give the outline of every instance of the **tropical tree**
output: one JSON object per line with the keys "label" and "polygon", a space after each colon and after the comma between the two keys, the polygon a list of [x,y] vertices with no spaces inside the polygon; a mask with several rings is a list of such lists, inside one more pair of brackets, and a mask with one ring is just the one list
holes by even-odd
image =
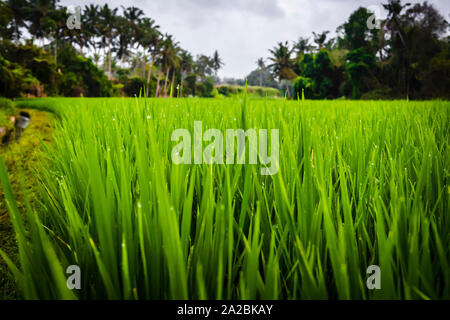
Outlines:
{"label": "tropical tree", "polygon": [[272,56],[268,59],[273,62],[268,66],[272,71],[274,78],[278,78],[278,81],[285,80],[290,80],[295,79],[296,75],[292,68],[293,62],[291,58],[292,53],[294,48],[289,48],[288,41],[284,42],[279,42],[276,46],[269,50]]}
{"label": "tropical tree", "polygon": [[28,15],[29,7],[29,3],[25,0],[7,0],[6,3],[11,12],[13,29],[12,31],[13,37],[16,41],[16,42],[20,39],[21,35],[21,28],[26,27],[26,22]]}
{"label": "tropical tree", "polygon": [[129,27],[132,31],[133,35],[133,39],[135,39],[135,37],[139,23],[144,16],[144,12],[140,9],[136,7],[133,6],[125,8],[122,5],[123,15],[126,19]]}
{"label": "tropical tree", "polygon": [[348,62],[346,66],[346,69],[349,75],[352,86],[352,98],[360,98],[360,92],[361,88],[365,83],[364,78],[371,76],[371,71],[375,66],[374,55],[367,53],[367,49],[363,47],[351,51],[348,53],[347,58]]}
{"label": "tropical tree", "polygon": [[214,69],[214,64],[213,59],[208,56],[201,54],[203,55],[198,55],[196,58],[194,70],[197,75],[203,80],[204,80],[209,76],[213,75]]}
{"label": "tropical tree", "polygon": [[145,77],[145,66],[146,52],[148,52],[150,57],[149,62],[146,84],[146,96],[149,97],[149,90],[152,71],[153,65],[160,51],[161,35],[159,27],[153,19],[147,18],[143,18],[139,23],[137,27],[137,32],[136,36],[137,42],[143,49],[142,64],[142,71],[144,79]]}
{"label": "tropical tree", "polygon": [[411,5],[410,3],[403,4],[398,0],[389,0],[388,3],[383,5],[388,12],[385,27],[390,36],[387,41],[388,49],[388,60],[386,64],[386,74],[389,76],[386,82],[404,97],[410,97],[418,94],[421,89],[421,73],[430,67],[430,62],[434,56],[438,55],[442,48],[442,42],[440,37],[443,37],[448,29],[449,24],[439,13],[433,6],[427,3]]}
{"label": "tropical tree", "polygon": [[324,46],[326,42],[327,36],[329,32],[330,31],[324,31],[320,33],[317,33],[313,32],[314,40],[314,41],[316,44],[319,51],[324,48]]}
{"label": "tropical tree", "polygon": [[293,46],[295,53],[296,51],[297,56],[302,55],[311,51],[312,50],[312,46],[309,43],[309,38],[299,37],[298,41],[293,43],[295,44]]}
{"label": "tropical tree", "polygon": [[0,37],[3,39],[11,39],[13,34],[13,29],[11,25],[11,23],[13,19],[13,14],[11,9],[2,1],[0,1]]}
{"label": "tropical tree", "polygon": [[343,38],[341,41],[340,45],[345,48],[349,50],[355,50],[363,47],[372,51],[373,47],[373,42],[377,37],[379,30],[376,28],[369,29],[367,22],[372,15],[366,8],[360,7],[355,11],[351,14],[347,22],[337,28],[337,32],[343,32]]}
{"label": "tropical tree", "polygon": [[108,79],[112,79],[112,72],[111,68],[112,60],[112,54],[113,42],[117,34],[117,25],[116,27],[117,13],[118,9],[116,8],[111,9],[106,3],[99,11],[99,30],[101,38],[101,42],[100,43],[103,50],[107,50],[107,59],[107,65]]}
{"label": "tropical tree", "polygon": [[180,87],[179,96],[182,97],[183,93],[183,88],[184,78],[187,73],[191,72],[194,66],[194,62],[193,57],[189,52],[185,50],[181,50],[179,55],[180,59],[180,71],[181,69],[180,76],[181,78],[180,83]]}
{"label": "tropical tree", "polygon": [[212,63],[215,74],[216,77],[217,75],[218,70],[224,65],[224,64],[222,60],[219,55],[218,51],[216,50],[215,49],[212,59]]}
{"label": "tropical tree", "polygon": [[57,0],[29,0],[26,13],[29,21],[28,30],[33,37],[42,40],[52,34],[56,28],[56,22],[53,18],[56,10],[56,6]]}
{"label": "tropical tree", "polygon": [[[99,6],[91,4],[84,7],[82,18],[83,32],[87,45],[92,48],[94,52],[92,57],[99,57],[99,51],[98,53],[99,45],[98,38],[100,35],[100,27]],[[98,66],[99,59],[94,59],[94,60]]]}
{"label": "tropical tree", "polygon": [[265,72],[266,68],[265,62],[263,57],[262,59],[262,57],[258,59],[256,63],[259,71],[259,86],[262,87],[263,83],[262,85],[263,77],[263,73]]}
{"label": "tropical tree", "polygon": [[79,33],[77,35],[67,28],[66,23],[68,17],[67,8],[65,7],[60,7],[56,10],[52,11],[50,15],[55,24],[52,29],[51,34],[53,38],[53,42],[52,44],[54,52],[54,62],[57,66],[58,50],[58,45],[62,42],[71,41],[71,43],[75,43],[79,44],[81,51],[84,44],[85,44],[83,36]]}
{"label": "tropical tree", "polygon": [[[166,73],[165,75],[163,91],[166,96],[167,92],[167,86],[169,79],[169,75],[171,70],[175,70],[179,65],[179,59],[178,55],[179,49],[178,42],[175,41],[172,35],[165,34],[161,42],[160,58],[161,66],[161,71]],[[156,93],[159,95],[159,92]]]}
{"label": "tropical tree", "polygon": [[117,47],[118,48],[117,52],[119,57],[123,60],[130,55],[130,50],[134,49],[134,46],[140,42],[138,42],[140,35],[140,30],[139,28],[141,20],[144,16],[144,12],[140,9],[134,6],[126,8],[122,6],[123,13],[123,17],[119,17],[119,43]]}
{"label": "tropical tree", "polygon": [[134,33],[132,28],[130,28],[128,21],[124,16],[117,16],[115,20],[115,24],[117,29],[118,38],[113,43],[113,47],[112,51],[116,53],[117,58],[123,62],[124,62],[129,55],[130,55],[130,51],[131,47],[134,42]]}

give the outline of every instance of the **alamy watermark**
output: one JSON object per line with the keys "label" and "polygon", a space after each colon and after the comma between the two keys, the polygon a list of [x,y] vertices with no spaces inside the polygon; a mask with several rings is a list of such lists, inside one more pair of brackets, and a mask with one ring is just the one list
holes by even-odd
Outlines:
{"label": "alamy watermark", "polygon": [[[67,288],[71,290],[75,289],[80,290],[81,288],[81,268],[77,265],[69,265],[66,270],[66,274],[68,275],[66,282]],[[367,268],[366,272],[369,276],[366,281],[366,285],[369,290],[381,289],[381,268],[377,265],[371,265]]]}
{"label": "alamy watermark", "polygon": [[373,14],[367,19],[366,23],[369,30],[378,29],[382,28],[381,27],[381,10],[380,6],[376,5],[372,5],[368,6],[367,10]]}
{"label": "alamy watermark", "polygon": [[77,289],[77,290],[81,289],[81,271],[79,266],[77,265],[69,265],[66,270],[66,274],[70,276],[67,277],[66,284],[68,289],[72,290]]}
{"label": "alamy watermark", "polygon": [[[225,162],[224,159],[224,134],[219,129],[208,129],[203,133],[202,121],[194,121],[194,137],[193,160],[192,157],[192,142],[191,133],[186,129],[178,129],[174,130],[171,136],[171,141],[180,142],[173,147],[171,155],[172,162],[175,164],[213,164],[258,164],[258,159],[263,166],[260,170],[261,175],[273,175],[278,172],[279,162],[279,129],[270,129],[270,156],[268,146],[268,129],[259,129],[258,132],[252,128],[245,131],[242,129],[226,129],[225,134]],[[248,162],[246,162],[246,137],[248,142]],[[203,142],[212,142],[206,146],[203,150]],[[237,145],[237,151],[235,155],[235,141]]]}
{"label": "alamy watermark", "polygon": [[366,281],[366,285],[369,290],[380,289],[381,289],[381,270],[379,266],[377,265],[370,265],[367,269],[366,273],[370,275]]}
{"label": "alamy watermark", "polygon": [[81,7],[79,6],[75,6],[71,5],[67,7],[68,14],[69,12],[70,14],[66,22],[66,25],[69,30],[77,29],[81,29]]}

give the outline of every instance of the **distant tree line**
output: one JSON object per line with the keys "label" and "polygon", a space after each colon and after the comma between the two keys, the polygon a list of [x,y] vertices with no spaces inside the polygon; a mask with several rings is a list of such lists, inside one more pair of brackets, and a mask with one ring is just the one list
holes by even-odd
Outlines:
{"label": "distant tree line", "polygon": [[[0,96],[16,97],[25,95],[100,96],[122,95],[155,97],[192,95],[210,97],[217,95],[218,72],[224,63],[216,50],[212,55],[193,55],[181,47],[172,35],[162,33],[157,23],[137,7],[110,8],[107,3],[102,6],[90,4],[79,9],[80,28],[68,28],[67,20],[78,13],[58,4],[58,0],[0,0]],[[280,42],[270,50],[268,59],[259,58],[256,62],[257,68],[244,79],[222,79],[223,84],[244,85],[246,80],[251,85],[277,88],[284,94],[296,98],[302,95],[311,99],[333,99],[343,97],[357,99],[415,99],[450,98],[450,49],[449,24],[435,8],[426,2],[415,4],[404,4],[399,0],[389,0],[383,5],[388,16],[375,27],[367,22],[373,22],[373,13],[362,7],[353,12],[345,23],[338,27],[334,38],[329,38],[329,31],[313,33],[312,38],[302,37],[293,42]]]}
{"label": "distant tree line", "polygon": [[257,61],[257,69],[247,77],[249,84],[256,85],[276,86],[295,98],[301,97],[302,91],[306,98],[325,99],[333,99],[343,97],[358,99],[415,99],[450,98],[450,37],[448,36],[449,24],[432,5],[426,2],[414,4],[404,4],[399,0],[390,0],[382,6],[387,10],[387,18],[379,22],[379,27],[371,28],[373,23],[373,13],[362,7],[353,12],[345,23],[337,28],[337,37],[328,39],[329,31],[313,34],[313,39],[301,37],[293,43],[281,42],[269,50],[270,54],[266,64],[262,58]]}
{"label": "distant tree line", "polygon": [[[117,95],[120,91],[128,95],[159,96],[177,95],[181,96],[199,94],[211,97],[214,93],[214,80],[224,63],[216,50],[212,56],[200,55],[193,57],[191,53],[181,47],[172,35],[160,33],[160,28],[153,19],[146,17],[141,9],[134,7],[111,8],[106,4],[102,6],[91,4],[79,9],[79,28],[70,28],[67,24],[69,17],[77,17],[77,11],[70,12],[68,8],[58,4],[59,0],[0,0],[0,95],[18,96],[25,93],[29,94],[106,96]],[[107,80],[99,71],[106,73]]]}

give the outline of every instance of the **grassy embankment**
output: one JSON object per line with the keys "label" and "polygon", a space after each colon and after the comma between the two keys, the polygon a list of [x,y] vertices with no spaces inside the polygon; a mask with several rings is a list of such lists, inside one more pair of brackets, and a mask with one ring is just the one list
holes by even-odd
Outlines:
{"label": "grassy embankment", "polygon": [[[8,108],[0,108],[0,126],[12,127],[9,116],[16,115],[22,110],[29,112],[31,116],[31,121],[18,142],[13,142],[7,146],[0,146],[0,155],[4,161],[9,172],[9,177],[20,212],[24,212],[25,208],[25,204],[23,200],[23,189],[21,185],[21,176],[22,174],[26,190],[32,202],[37,200],[38,187],[39,183],[38,178],[42,165],[42,161],[46,161],[45,156],[40,152],[42,143],[49,143],[52,138],[52,130],[54,126],[54,116],[46,112],[28,109],[18,108],[10,107]],[[11,257],[13,261],[18,262],[16,237],[8,214],[3,189],[1,189],[0,198],[0,249],[4,251]],[[0,300],[5,299],[13,299],[18,298],[14,281],[8,271],[4,260],[0,258]]]}

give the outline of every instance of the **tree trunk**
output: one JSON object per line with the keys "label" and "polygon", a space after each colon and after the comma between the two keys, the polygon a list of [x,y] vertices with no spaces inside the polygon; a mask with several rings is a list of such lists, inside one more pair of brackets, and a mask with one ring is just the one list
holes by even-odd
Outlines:
{"label": "tree trunk", "polygon": [[146,97],[149,97],[150,89],[151,74],[152,72],[153,59],[152,58],[149,65],[149,69],[147,77],[146,88]]}
{"label": "tree trunk", "polygon": [[161,72],[158,72],[157,82],[156,84],[156,88],[155,97],[158,97],[159,95],[160,83],[159,85],[160,80]]}
{"label": "tree trunk", "polygon": [[110,81],[112,77],[111,74],[111,49],[109,44],[108,47],[108,78]]}
{"label": "tree trunk", "polygon": [[262,87],[262,69],[260,72],[260,87]]}
{"label": "tree trunk", "polygon": [[16,22],[14,27],[15,29],[15,44],[18,45],[19,45],[20,41],[19,43],[19,37],[18,33],[19,34],[18,32],[19,28],[17,23]]}
{"label": "tree trunk", "polygon": [[183,87],[184,76],[184,72],[182,69],[181,74],[181,81],[180,86],[179,97],[182,97]]}
{"label": "tree trunk", "polygon": [[54,56],[54,60],[56,66],[57,64],[57,40],[55,37],[55,45]]}
{"label": "tree trunk", "polygon": [[170,93],[169,93],[171,99],[172,95],[170,95],[171,92],[173,94],[174,83],[175,79],[175,72],[173,72],[172,77],[171,86]]}
{"label": "tree trunk", "polygon": [[144,51],[141,61],[141,75],[140,75],[142,79],[145,79],[145,51]]}
{"label": "tree trunk", "polygon": [[170,70],[170,67],[168,67],[166,71],[164,86],[163,91],[166,96],[167,92],[167,90],[166,92],[167,88],[168,78]]}
{"label": "tree trunk", "polygon": [[[97,46],[93,45],[94,51],[94,56],[95,58],[98,54],[98,50]],[[96,58],[93,59],[96,66],[99,67],[98,62]]]}

